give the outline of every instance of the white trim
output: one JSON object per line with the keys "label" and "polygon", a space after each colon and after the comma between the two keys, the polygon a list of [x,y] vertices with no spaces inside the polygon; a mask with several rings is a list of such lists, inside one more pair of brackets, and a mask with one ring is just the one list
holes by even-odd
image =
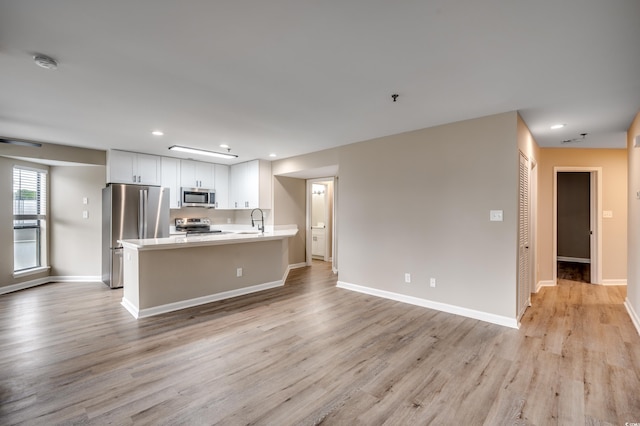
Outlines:
{"label": "white trim", "polygon": [[557,261],[570,262],[575,263],[579,263],[590,264],[592,259],[586,258],[568,257],[564,256],[557,256]]}
{"label": "white trim", "polygon": [[123,297],[121,304],[128,311],[136,318],[143,318],[192,307],[257,292],[282,286],[285,284],[280,280],[278,281],[270,282],[214,294],[191,299],[139,310],[130,302]]}
{"label": "white trim", "polygon": [[121,303],[121,305],[136,319],[140,318],[139,317],[139,310],[130,302],[124,297],[123,296]]}
{"label": "white trim", "polygon": [[627,284],[627,279],[603,279],[602,281],[602,285],[605,286],[626,286]]}
{"label": "white trim", "polygon": [[553,280],[541,280],[540,282],[539,280],[536,286],[535,293],[538,293],[542,287],[551,287],[556,286],[556,282]]}
{"label": "white trim", "polygon": [[47,278],[49,278],[49,282],[102,282],[102,276],[51,276]]}
{"label": "white trim", "polygon": [[5,286],[0,287],[0,294],[5,294],[26,289],[49,283],[49,277],[40,278],[11,285]]}
{"label": "white trim", "polygon": [[285,283],[291,270],[305,267],[307,266],[306,262],[302,262],[300,263],[292,264],[288,265],[286,270],[283,276],[282,281],[284,283]]}
{"label": "white trim", "polygon": [[639,335],[640,333],[640,318],[633,308],[628,298],[625,298],[625,300],[624,305],[638,333]]}
{"label": "white trim", "polygon": [[362,286],[341,281],[337,281],[337,287],[369,295],[397,301],[423,307],[453,314],[487,322],[507,327],[519,329],[519,325],[516,319],[461,307],[396,293]]}
{"label": "white trim", "polygon": [[573,167],[555,166],[553,178],[553,240],[552,245],[553,277],[554,283],[557,279],[557,243],[557,176],[559,172],[589,172],[591,175],[591,189],[590,200],[592,204],[591,211],[592,229],[594,232],[591,244],[591,283],[599,285],[602,281],[602,207],[603,189],[602,180],[603,178],[602,167]]}
{"label": "white trim", "polygon": [[58,282],[102,282],[101,276],[47,276],[7,286],[0,287],[0,295],[22,290],[46,284]]}
{"label": "white trim", "polygon": [[13,278],[20,278],[33,275],[39,274],[44,272],[50,270],[51,266],[40,266],[42,267],[31,268],[26,270],[18,271],[13,273]]}

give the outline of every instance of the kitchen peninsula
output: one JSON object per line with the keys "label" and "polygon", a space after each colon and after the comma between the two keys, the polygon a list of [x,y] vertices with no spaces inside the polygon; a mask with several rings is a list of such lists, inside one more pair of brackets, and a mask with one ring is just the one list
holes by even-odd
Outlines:
{"label": "kitchen peninsula", "polygon": [[121,240],[124,251],[124,284],[122,304],[135,318],[146,317],[277,287],[283,285],[288,271],[288,238],[295,236],[298,231],[296,225],[282,227],[263,234],[251,231],[242,231],[196,236],[176,236],[155,239]]}

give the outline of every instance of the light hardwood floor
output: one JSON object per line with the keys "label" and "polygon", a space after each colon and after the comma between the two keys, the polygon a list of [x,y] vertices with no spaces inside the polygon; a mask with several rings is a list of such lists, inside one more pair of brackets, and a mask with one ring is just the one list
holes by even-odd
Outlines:
{"label": "light hardwood floor", "polygon": [[0,424],[143,424],[198,425],[202,424],[325,425],[481,425],[623,424],[640,421],[640,339],[623,306],[625,287],[602,287],[563,281],[556,288],[543,288],[524,317],[519,331],[470,319],[338,289],[329,265],[317,261],[313,267],[293,271],[285,287],[136,321],[119,304],[123,292],[92,283],[53,284],[0,296]]}

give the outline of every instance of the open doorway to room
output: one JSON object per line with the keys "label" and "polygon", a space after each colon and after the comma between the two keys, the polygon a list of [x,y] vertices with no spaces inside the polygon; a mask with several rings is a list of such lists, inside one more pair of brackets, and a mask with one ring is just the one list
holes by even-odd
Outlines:
{"label": "open doorway to room", "polygon": [[570,168],[556,167],[554,185],[555,198],[554,219],[554,283],[560,279],[597,284],[602,282],[601,267],[601,223],[600,219],[601,193],[601,168]]}
{"label": "open doorway to room", "polygon": [[336,222],[335,220],[337,183],[335,178],[331,177],[327,178],[319,178],[307,180],[307,226],[306,257],[307,265],[312,265],[314,260],[318,260],[332,263],[332,269],[337,272],[335,234],[336,236]]}

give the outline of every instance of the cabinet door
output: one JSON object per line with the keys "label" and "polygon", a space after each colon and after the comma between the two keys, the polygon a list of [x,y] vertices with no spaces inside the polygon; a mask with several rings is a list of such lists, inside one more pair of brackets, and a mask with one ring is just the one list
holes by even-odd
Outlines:
{"label": "cabinet door", "polygon": [[137,183],[136,162],[136,154],[134,153],[123,151],[111,150],[109,153],[109,162],[108,169],[109,175],[107,179],[109,183],[124,183],[126,184]]}
{"label": "cabinet door", "polygon": [[213,189],[215,188],[214,171],[214,164],[210,163],[200,162],[196,162],[195,169],[196,180],[197,180],[199,184],[198,186],[204,188]]}
{"label": "cabinet door", "polygon": [[214,167],[215,182],[216,200],[216,208],[221,209],[229,209],[229,166],[219,164],[215,164]]}
{"label": "cabinet door", "polygon": [[196,174],[196,166],[197,162],[189,160],[181,160],[180,169],[180,178],[181,186],[190,188],[194,187],[198,187],[197,183]]}
{"label": "cabinet door", "polygon": [[246,167],[247,169],[246,163],[239,163],[231,166],[230,171],[230,178],[231,182],[230,189],[230,209],[245,209],[245,198],[244,191],[245,185]]}
{"label": "cabinet door", "polygon": [[246,163],[245,182],[245,207],[252,209],[259,207],[260,197],[260,166],[258,160],[254,160]]}
{"label": "cabinet door", "polygon": [[148,185],[160,185],[161,183],[160,171],[161,165],[161,161],[160,157],[154,155],[140,154],[136,154],[136,173],[138,176],[137,183]]}
{"label": "cabinet door", "polygon": [[161,162],[161,186],[169,188],[170,194],[170,208],[175,209],[180,208],[180,160],[175,158],[162,157]]}

